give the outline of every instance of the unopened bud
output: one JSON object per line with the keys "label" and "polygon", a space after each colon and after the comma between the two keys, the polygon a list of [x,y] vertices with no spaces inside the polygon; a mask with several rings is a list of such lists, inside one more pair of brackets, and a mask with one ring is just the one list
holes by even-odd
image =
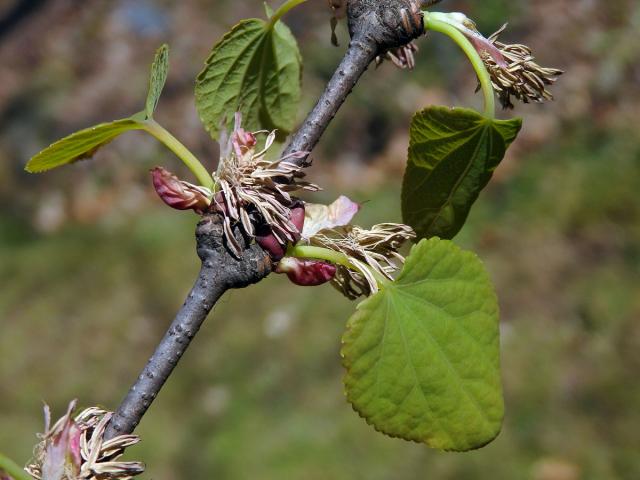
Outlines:
{"label": "unopened bud", "polygon": [[[284,257],[287,245],[280,243],[269,227],[264,234],[260,231],[256,232],[256,241],[264,250],[268,252],[271,258],[275,261],[282,259]],[[304,225],[305,217],[305,209],[304,204],[301,202],[290,210],[289,219],[296,228],[298,232],[291,232],[294,237],[296,242],[301,238],[301,233]]]}
{"label": "unopened bud", "polygon": [[285,257],[278,263],[275,272],[287,274],[288,277],[294,284],[302,286],[316,286],[321,285],[330,281],[334,278],[337,269],[335,265],[323,261],[302,259],[291,257]]}
{"label": "unopened bud", "polygon": [[175,209],[182,210],[193,210],[197,213],[202,214],[207,211],[210,205],[210,201],[205,189],[180,180],[172,173],[161,167],[156,167],[151,170],[154,188],[162,200],[169,206]]}
{"label": "unopened bud", "polygon": [[241,149],[245,151],[255,147],[257,142],[256,138],[254,134],[243,129],[244,128],[240,128],[233,132],[233,141],[238,144]]}

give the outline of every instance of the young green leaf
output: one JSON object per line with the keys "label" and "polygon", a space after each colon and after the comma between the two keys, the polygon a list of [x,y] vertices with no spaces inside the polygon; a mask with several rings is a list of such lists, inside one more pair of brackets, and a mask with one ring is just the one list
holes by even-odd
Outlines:
{"label": "young green leaf", "polygon": [[22,467],[21,467],[12,460],[0,453],[0,480],[32,480],[32,477],[25,472]]}
{"label": "young green leaf", "polygon": [[157,106],[161,94],[165,84],[168,72],[168,63],[169,49],[168,45],[164,44],[157,51],[151,68],[148,95],[147,96],[145,108],[146,117],[151,118]]}
{"label": "young green leaf", "polygon": [[196,81],[196,105],[202,122],[213,138],[218,139],[220,128],[226,126],[233,113],[239,110],[243,115],[243,122],[248,130],[267,129],[277,129],[282,133],[289,133],[295,125],[297,109],[300,98],[301,58],[296,41],[288,28],[281,21],[272,26],[261,19],[248,19],[237,24],[213,49]]}
{"label": "young green leaf", "polygon": [[424,240],[414,246],[398,279],[359,305],[356,312],[348,321],[342,349],[343,363],[347,370],[345,378],[346,393],[355,410],[379,431],[392,436],[423,443],[442,450],[465,451],[481,447],[493,440],[500,432],[504,411],[499,365],[498,304],[491,282],[481,262],[473,253],[462,251],[450,241],[435,238]]}
{"label": "young green leaf", "polygon": [[119,135],[127,131],[145,129],[145,124],[133,118],[129,118],[101,124],[74,133],[54,143],[29,160],[25,168],[29,173],[39,173],[83,159],[90,158],[98,149],[111,141]]}
{"label": "young green leaf", "polygon": [[402,199],[403,222],[413,227],[420,239],[435,236],[451,239],[460,231],[474,202],[490,180],[495,169],[503,159],[507,149],[517,136],[522,124],[521,119],[501,120],[492,120],[470,109],[440,107],[430,107],[414,115],[411,126],[408,164],[404,179]]}

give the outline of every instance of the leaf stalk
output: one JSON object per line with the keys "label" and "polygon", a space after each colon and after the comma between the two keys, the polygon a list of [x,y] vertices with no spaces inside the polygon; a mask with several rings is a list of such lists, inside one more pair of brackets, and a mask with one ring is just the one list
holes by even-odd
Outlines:
{"label": "leaf stalk", "polygon": [[31,476],[30,476],[20,467],[13,461],[7,457],[0,453],[0,471],[4,471],[11,477],[15,480],[31,480]]}
{"label": "leaf stalk", "polygon": [[465,53],[473,67],[478,77],[484,97],[484,114],[487,118],[494,119],[496,107],[494,91],[490,75],[484,64],[482,59],[470,41],[456,28],[446,21],[448,15],[440,12],[434,12],[424,11],[424,21],[425,29],[442,33],[450,37]]}
{"label": "leaf stalk", "polygon": [[[354,271],[360,272],[360,268],[356,266],[350,261],[348,256],[340,252],[322,247],[302,245],[297,245],[288,248],[286,255],[289,256],[299,258],[324,260],[334,264],[343,266]],[[383,287],[389,283],[389,280],[374,269],[367,267],[376,280],[379,287]]]}
{"label": "leaf stalk", "polygon": [[149,118],[144,124],[144,129],[170,149],[173,153],[177,155],[196,177],[201,185],[211,190],[214,190],[214,182],[212,176],[198,159],[178,140],[168,131],[154,120]]}
{"label": "leaf stalk", "polygon": [[279,19],[291,10],[301,4],[308,0],[288,0],[279,7],[270,19],[268,26],[269,29],[273,28]]}

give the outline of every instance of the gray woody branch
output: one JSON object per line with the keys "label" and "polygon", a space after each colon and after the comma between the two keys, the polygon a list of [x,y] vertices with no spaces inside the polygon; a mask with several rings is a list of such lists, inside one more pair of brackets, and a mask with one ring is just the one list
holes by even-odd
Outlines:
{"label": "gray woody branch", "polygon": [[[203,217],[196,230],[197,249],[202,265],[198,278],[188,297],[142,372],[116,411],[105,433],[106,439],[133,432],[218,299],[229,289],[242,288],[262,280],[271,272],[271,261],[265,252],[236,230],[236,237],[245,248],[242,258],[238,260],[230,254],[224,242],[221,216],[213,214]],[[424,33],[420,0],[349,0],[347,11],[351,41],[346,53],[315,107],[295,134],[284,154],[301,151],[310,152],[318,142],[344,101],[372,61],[387,50],[405,45]]]}

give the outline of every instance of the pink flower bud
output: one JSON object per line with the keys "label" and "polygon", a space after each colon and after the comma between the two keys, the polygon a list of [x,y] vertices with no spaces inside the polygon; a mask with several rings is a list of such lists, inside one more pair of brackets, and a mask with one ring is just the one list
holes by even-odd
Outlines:
{"label": "pink flower bud", "polygon": [[328,282],[333,279],[336,273],[336,268],[334,264],[316,260],[309,260],[290,257],[285,257],[278,264],[275,271],[278,273],[285,273],[294,284],[302,286],[317,286]]}
{"label": "pink flower bud", "polygon": [[210,201],[204,189],[180,180],[172,173],[161,167],[156,167],[151,170],[154,188],[162,200],[169,206],[175,209],[182,210],[194,210],[197,214],[202,214],[207,211],[210,205]]}
{"label": "pink flower bud", "polygon": [[[282,259],[286,251],[286,246],[280,243],[269,229],[265,234],[259,231],[256,234],[256,240],[259,245],[270,254],[271,258],[276,261]],[[304,224],[305,218],[305,208],[304,203],[300,202],[291,208],[289,218],[292,223],[296,228],[298,232],[290,232],[294,237],[296,242],[299,241]]]}
{"label": "pink flower bud", "polygon": [[297,229],[297,233],[293,232],[295,237],[297,242],[300,239],[304,224],[305,218],[305,205],[301,202],[290,210],[290,220]]}
{"label": "pink flower bud", "polygon": [[233,132],[233,140],[244,152],[256,146],[257,141],[255,136],[253,133],[245,131],[242,127]]}
{"label": "pink flower bud", "polygon": [[273,234],[270,232],[264,235],[256,234],[256,242],[268,253],[272,260],[277,261],[283,258],[285,253],[285,249],[283,245],[279,242]]}

